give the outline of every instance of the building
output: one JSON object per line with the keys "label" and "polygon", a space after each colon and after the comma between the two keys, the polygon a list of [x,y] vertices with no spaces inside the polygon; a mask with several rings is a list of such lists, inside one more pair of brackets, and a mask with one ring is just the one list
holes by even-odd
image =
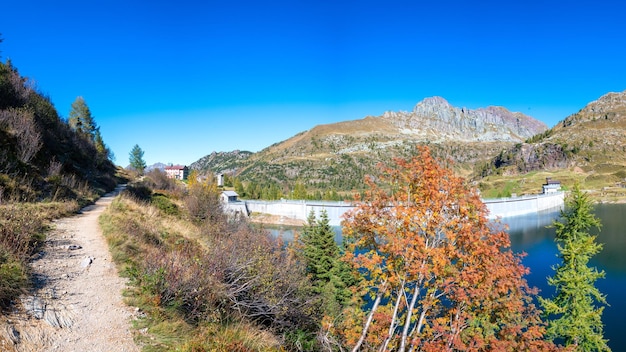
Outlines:
{"label": "building", "polygon": [[167,177],[179,180],[185,180],[187,179],[189,174],[189,170],[187,166],[175,165],[165,166],[165,172]]}
{"label": "building", "polygon": [[561,185],[560,181],[554,180],[550,178],[546,178],[546,182],[543,186],[543,193],[546,194],[558,192],[561,190]]}
{"label": "building", "polygon": [[239,202],[238,201],[238,195],[236,192],[232,191],[223,191],[221,194],[221,199],[223,203]]}

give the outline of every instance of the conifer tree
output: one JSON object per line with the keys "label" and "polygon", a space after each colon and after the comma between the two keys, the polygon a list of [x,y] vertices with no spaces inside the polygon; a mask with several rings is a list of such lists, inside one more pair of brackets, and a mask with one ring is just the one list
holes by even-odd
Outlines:
{"label": "conifer tree", "polygon": [[68,122],[71,128],[88,136],[91,141],[95,141],[96,135],[98,131],[98,128],[92,115],[90,110],[85,101],[83,97],[80,96],[72,103]]}
{"label": "conifer tree", "polygon": [[606,298],[594,285],[596,280],[605,276],[605,272],[588,266],[589,260],[602,250],[602,245],[595,241],[596,237],[589,233],[590,229],[595,228],[599,231],[602,223],[592,214],[592,205],[586,194],[576,185],[566,203],[566,209],[561,212],[561,222],[555,222],[556,232],[556,241],[562,263],[555,267],[556,274],[548,279],[548,284],[556,288],[554,299],[539,299],[547,315],[552,318],[548,323],[547,336],[559,341],[563,341],[567,347],[572,347],[578,351],[610,351],[607,342],[603,335],[603,326],[601,318],[604,307],[599,305],[607,305]]}
{"label": "conifer tree", "polygon": [[307,224],[303,229],[301,238],[306,267],[312,281],[314,293],[320,296],[320,305],[324,314],[335,316],[339,314],[342,306],[346,304],[351,295],[347,287],[350,283],[351,276],[349,267],[339,259],[343,254],[335,240],[335,232],[329,224],[329,219],[326,211],[320,212],[320,218],[317,220],[312,210],[307,219]]}
{"label": "conifer tree", "polygon": [[132,168],[139,172],[139,174],[143,174],[144,169],[146,168],[146,164],[144,160],[143,159],[144,151],[136,144],[133,148],[130,153],[129,161]]}

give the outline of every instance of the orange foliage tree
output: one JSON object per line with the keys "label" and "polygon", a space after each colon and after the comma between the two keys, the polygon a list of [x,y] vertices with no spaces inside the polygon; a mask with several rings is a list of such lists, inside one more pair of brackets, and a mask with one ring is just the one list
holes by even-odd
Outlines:
{"label": "orange foliage tree", "polygon": [[540,318],[540,312],[532,302],[536,289],[530,289],[524,277],[529,271],[520,263],[520,257],[511,251],[508,234],[501,229],[493,229],[486,218],[487,210],[477,194],[466,186],[461,178],[457,177],[432,157],[427,147],[421,147],[418,156],[410,160],[396,159],[392,167],[383,168],[378,182],[368,179],[369,189],[356,208],[345,216],[343,232],[349,247],[344,257],[363,275],[356,295],[365,299],[362,309],[345,316],[343,326],[339,329],[345,344],[357,350],[397,351],[414,350],[433,351],[472,350],[476,351],[501,350],[553,350],[555,346],[543,340],[545,328]]}

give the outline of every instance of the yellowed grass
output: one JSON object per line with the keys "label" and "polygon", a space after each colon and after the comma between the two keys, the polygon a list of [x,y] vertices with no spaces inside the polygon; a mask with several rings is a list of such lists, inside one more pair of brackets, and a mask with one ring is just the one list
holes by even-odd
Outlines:
{"label": "yellowed grass", "polygon": [[[272,333],[245,322],[221,322],[219,318],[214,319],[207,317],[206,321],[196,325],[187,322],[176,312],[159,306],[157,302],[158,298],[150,295],[137,287],[130,287],[125,293],[127,304],[138,307],[144,312],[145,317],[134,322],[135,328],[134,334],[136,341],[144,346],[144,351],[226,351],[280,351],[280,341]],[[100,222],[117,264],[120,271],[133,270],[133,262],[137,263],[146,252],[147,248],[142,248],[142,244],[137,245],[126,232],[135,231],[135,236],[142,233],[149,234],[157,234],[164,241],[184,237],[204,247],[208,245],[199,235],[200,231],[195,225],[181,217],[164,214],[151,205],[135,201],[131,197],[121,196],[116,198],[102,216]]]}

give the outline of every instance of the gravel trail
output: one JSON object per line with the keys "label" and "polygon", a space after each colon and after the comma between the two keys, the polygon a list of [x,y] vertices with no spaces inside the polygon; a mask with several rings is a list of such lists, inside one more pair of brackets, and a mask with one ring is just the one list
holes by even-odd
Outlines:
{"label": "gravel trail", "polygon": [[23,352],[40,351],[52,351],[131,352],[140,351],[139,347],[135,345],[130,328],[135,311],[122,302],[122,293],[127,281],[119,276],[98,223],[98,217],[112,201],[117,191],[104,196],[94,204],[82,209],[81,214],[52,222],[54,229],[49,233],[44,248],[39,257],[32,262],[35,280],[35,289],[30,295],[21,297],[22,308],[4,317],[0,330],[0,350]]}

